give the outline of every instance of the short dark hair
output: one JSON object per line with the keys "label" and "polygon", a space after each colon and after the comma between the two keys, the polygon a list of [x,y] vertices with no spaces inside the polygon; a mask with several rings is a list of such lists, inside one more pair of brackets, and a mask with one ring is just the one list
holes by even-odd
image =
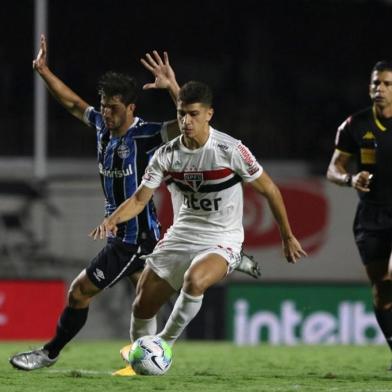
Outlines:
{"label": "short dark hair", "polygon": [[209,107],[212,107],[213,96],[212,92],[210,88],[207,84],[197,81],[189,81],[182,86],[179,93],[178,100],[179,100],[186,104],[200,103]]}
{"label": "short dark hair", "polygon": [[99,95],[104,95],[110,97],[121,96],[121,101],[126,105],[136,102],[138,94],[138,86],[135,78],[125,74],[112,71],[109,71],[102,75],[98,82],[98,91]]}
{"label": "short dark hair", "polygon": [[374,66],[372,70],[372,74],[375,71],[380,71],[378,72],[387,71],[391,71],[392,73],[392,60],[380,60],[382,61],[378,61]]}

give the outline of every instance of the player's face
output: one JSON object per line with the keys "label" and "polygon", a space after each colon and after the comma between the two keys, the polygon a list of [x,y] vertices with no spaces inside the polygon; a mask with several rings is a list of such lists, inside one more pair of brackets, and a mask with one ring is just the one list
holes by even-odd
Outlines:
{"label": "player's face", "polygon": [[106,127],[112,132],[119,132],[127,130],[129,126],[129,116],[133,116],[133,104],[126,106],[121,100],[120,96],[109,97],[102,95],[100,104],[101,106],[101,112]]}
{"label": "player's face", "polygon": [[392,71],[374,71],[371,76],[370,86],[369,88],[370,96],[375,105],[381,108],[392,107]]}
{"label": "player's face", "polygon": [[177,105],[177,118],[181,132],[185,136],[192,139],[197,138],[208,135],[209,127],[209,121],[211,120],[213,113],[213,109],[207,106],[200,103],[194,103],[186,105],[180,100]]}

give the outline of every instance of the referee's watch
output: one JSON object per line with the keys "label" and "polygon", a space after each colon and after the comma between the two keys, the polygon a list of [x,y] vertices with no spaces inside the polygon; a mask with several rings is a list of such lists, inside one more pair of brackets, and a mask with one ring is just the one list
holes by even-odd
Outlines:
{"label": "referee's watch", "polygon": [[352,175],[348,173],[347,173],[344,179],[344,181],[343,185],[348,186],[346,187],[351,187],[352,185]]}

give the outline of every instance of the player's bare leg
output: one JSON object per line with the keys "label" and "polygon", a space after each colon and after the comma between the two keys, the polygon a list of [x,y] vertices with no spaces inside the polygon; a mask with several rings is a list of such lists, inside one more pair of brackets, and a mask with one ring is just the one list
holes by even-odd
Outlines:
{"label": "player's bare leg", "polygon": [[220,254],[210,253],[205,255],[193,262],[185,274],[184,279],[184,283],[180,294],[177,299],[171,314],[163,330],[158,334],[172,346],[189,323],[197,314],[201,307],[204,293],[209,287],[221,280],[226,276],[228,268],[227,262]]}
{"label": "player's bare leg", "polygon": [[153,326],[156,330],[156,324],[155,317],[162,305],[166,303],[175,292],[175,291],[166,280],[161,278],[148,266],[146,266],[141,276],[136,289],[136,297],[133,305],[133,309],[131,321],[130,336],[132,342],[139,337],[149,334],[153,334],[157,331],[152,331]]}

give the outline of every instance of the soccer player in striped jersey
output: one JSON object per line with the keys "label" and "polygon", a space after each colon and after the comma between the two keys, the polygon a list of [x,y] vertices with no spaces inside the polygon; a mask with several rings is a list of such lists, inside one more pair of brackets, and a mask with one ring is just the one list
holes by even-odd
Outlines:
{"label": "soccer player in striped jersey", "polygon": [[157,188],[166,177],[170,176],[183,195],[182,204],[175,221],[151,254],[147,256],[147,264],[140,278],[134,303],[131,324],[131,341],[148,333],[153,319],[160,308],[175,292],[180,291],[172,312],[160,336],[170,344],[174,343],[188,324],[198,312],[201,306],[204,292],[212,285],[221,280],[239,264],[244,234],[242,225],[243,207],[242,181],[248,182],[262,195],[266,198],[280,230],[284,254],[288,262],[293,263],[306,254],[292,232],[280,191],[249,150],[240,141],[214,129],[209,124],[213,114],[211,89],[201,82],[188,82],[181,88],[177,102],[177,118],[182,134],[156,151],[148,166],[142,182],[135,194],[125,202],[91,232],[91,236],[103,239],[119,230],[121,223],[134,218],[143,210]]}
{"label": "soccer player in striped jersey", "polygon": [[[46,59],[47,48],[46,39],[42,35],[38,56],[33,62],[33,66],[45,83],[51,94],[74,116],[95,130],[97,138],[98,167],[105,198],[105,216],[109,216],[120,204],[134,193],[140,184],[147,164],[157,148],[165,141],[179,133],[178,125],[175,120],[168,123],[155,123],[147,122],[135,115],[137,92],[137,86],[134,79],[124,74],[108,72],[103,75],[98,84],[100,99],[100,111],[96,110],[86,102],[67,86],[49,69]],[[124,277],[129,277],[135,285],[145,262],[139,256],[151,252],[160,236],[159,225],[153,203],[149,201],[139,216],[123,223],[114,237],[109,234],[106,246],[74,280],[69,289],[67,305],[60,316],[54,338],[40,349],[16,354],[10,358],[10,362],[14,367],[24,370],[33,370],[53,365],[57,360],[62,349],[80,330],[86,322],[90,303],[93,297],[103,290],[112,286]],[[175,101],[179,90],[174,72],[169,63],[168,54],[164,53],[163,60],[155,50],[152,55],[148,54],[142,62],[154,75],[155,81],[144,86],[145,89],[154,88],[167,89]]]}

